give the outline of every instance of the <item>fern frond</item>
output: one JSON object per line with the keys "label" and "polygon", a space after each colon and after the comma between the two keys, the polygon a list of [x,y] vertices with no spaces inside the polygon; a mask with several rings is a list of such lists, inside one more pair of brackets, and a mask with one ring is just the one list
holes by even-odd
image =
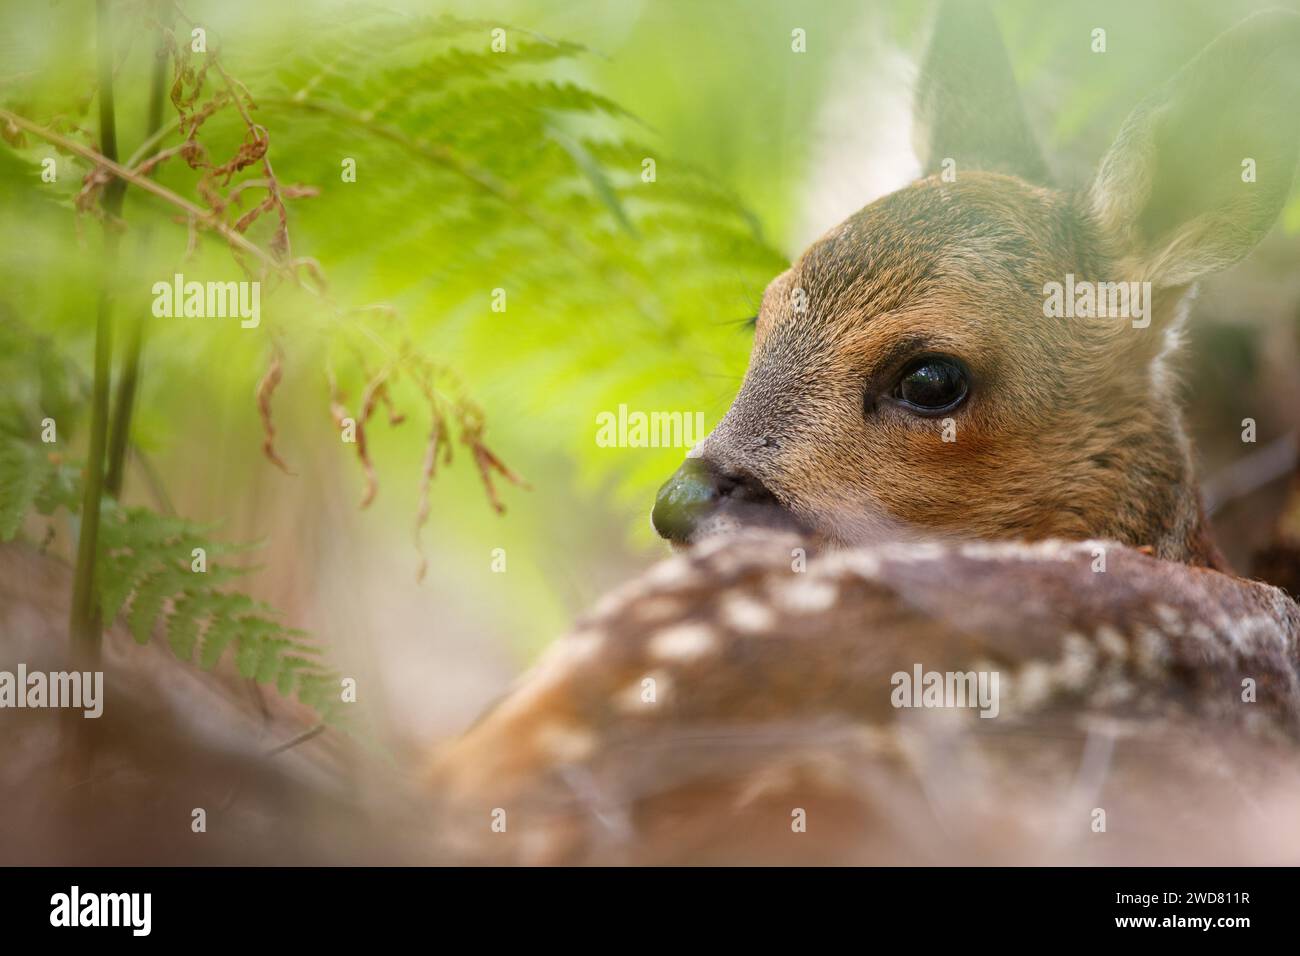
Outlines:
{"label": "fern frond", "polygon": [[[204,669],[213,669],[229,652],[240,675],[276,686],[287,697],[297,693],[303,703],[301,677],[308,673],[299,662],[318,652],[305,632],[282,625],[272,608],[243,594],[219,589],[222,584],[249,572],[250,568],[210,563],[205,570],[194,570],[194,548],[204,548],[206,561],[244,548],[212,540],[211,528],[143,509],[106,506],[101,533],[99,592],[106,621],[124,612],[134,639],[146,644],[158,631],[181,660],[196,661]],[[317,665],[315,675],[339,688],[337,676]],[[313,685],[313,700],[323,693]]]}
{"label": "fern frond", "polygon": [[[198,663],[203,669],[213,669],[233,646],[235,664],[241,675],[275,686],[285,697],[293,696],[310,676],[309,699],[319,702],[328,700],[327,689],[338,697],[339,677],[319,662],[320,649],[305,632],[283,625],[272,608],[243,594],[222,590],[222,586],[252,571],[251,567],[216,563],[215,558],[248,550],[251,546],[214,540],[212,527],[138,508],[123,508],[108,500],[104,501],[96,579],[102,616],[107,623],[123,615],[136,642],[147,643],[159,632],[180,660]],[[81,503],[77,470],[39,443],[23,441],[0,431],[0,542],[14,538],[30,512],[50,515],[61,506],[74,514]],[[193,570],[195,548],[204,548],[206,571]]]}
{"label": "fern frond", "polygon": [[49,446],[21,441],[0,432],[0,542],[15,538],[27,515],[33,511],[48,515],[61,505],[66,506],[75,503],[75,470],[63,462],[60,454],[47,450]]}
{"label": "fern frond", "polygon": [[[274,609],[241,593],[221,590],[222,586],[253,569],[214,563],[212,559],[248,548],[213,540],[210,527],[140,509],[109,506],[100,529],[100,557],[99,594],[106,621],[124,613],[132,635],[142,644],[160,635],[181,661],[196,662],[203,670],[213,670],[229,652],[240,675],[274,686],[284,696],[297,696],[307,705],[298,676],[308,674],[302,663],[321,652],[306,633],[281,624]],[[338,691],[338,676],[316,664],[316,675]],[[194,548],[204,548],[207,571],[194,571]],[[320,699],[321,689],[311,685],[311,700]]]}

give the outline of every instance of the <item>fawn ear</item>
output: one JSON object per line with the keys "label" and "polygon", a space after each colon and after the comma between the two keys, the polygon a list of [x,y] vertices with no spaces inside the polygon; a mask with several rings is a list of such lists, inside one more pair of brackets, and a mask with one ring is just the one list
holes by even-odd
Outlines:
{"label": "fawn ear", "polygon": [[1271,10],[1251,17],[1219,37],[1168,82],[1139,105],[1125,122],[1116,141],[1104,157],[1088,198],[1092,212],[1128,264],[1158,287],[1179,287],[1240,260],[1264,237],[1282,208],[1292,181],[1300,132],[1300,15]]}
{"label": "fawn ear", "polygon": [[943,170],[946,159],[955,162],[956,170],[971,169],[1013,174],[1035,184],[1045,184],[1051,179],[1022,108],[1011,65],[994,18],[985,5],[977,0],[943,0],[939,7],[930,43],[919,73],[915,97],[913,140],[925,176]]}

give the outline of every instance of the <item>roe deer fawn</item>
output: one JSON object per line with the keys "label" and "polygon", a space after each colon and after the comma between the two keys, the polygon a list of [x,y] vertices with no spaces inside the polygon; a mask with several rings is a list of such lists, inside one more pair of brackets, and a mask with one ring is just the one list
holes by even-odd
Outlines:
{"label": "roe deer fawn", "polygon": [[[919,82],[917,131],[927,177],[872,204],[826,235],[769,286],[758,315],[751,363],[732,409],[658,495],[652,521],[676,545],[695,545],[609,597],[492,711],[438,756],[435,777],[447,844],[472,858],[556,862],[1294,861],[1300,848],[1300,608],[1280,590],[1226,574],[1208,534],[1168,366],[1195,280],[1242,258],[1270,228],[1290,187],[1300,129],[1294,68],[1300,17],[1260,14],[1223,35],[1129,116],[1089,189],[1072,194],[1050,188],[992,19],[979,6],[943,3]],[[900,710],[892,685],[922,665],[931,670],[1001,675],[996,720],[959,710]],[[1072,319],[1051,308],[1053,284],[1069,290]],[[1118,316],[1112,283],[1138,283]],[[1108,307],[1073,298],[1076,289],[1103,290]],[[809,541],[844,546],[809,558]],[[741,534],[699,540],[739,525]]]}
{"label": "roe deer fawn", "polygon": [[[1300,130],[1296,109],[1300,18],[1282,13],[1256,16],[1226,33],[1130,115],[1088,190],[1072,194],[1050,188],[991,16],[973,4],[945,3],[919,81],[916,129],[927,177],[866,207],[818,241],[768,287],[758,314],[749,370],[729,413],[660,491],[652,521],[663,536],[681,544],[732,524],[786,523],[842,545],[913,534],[1022,539],[1101,537],[1150,548],[1161,558],[1220,567],[1203,515],[1188,440],[1181,423],[1169,363],[1195,280],[1243,258],[1273,224],[1290,189]],[[1060,289],[1065,310],[1051,309],[1049,289]],[[1097,299],[1075,310],[1075,288]],[[1248,158],[1258,173],[1252,182],[1242,172]]]}

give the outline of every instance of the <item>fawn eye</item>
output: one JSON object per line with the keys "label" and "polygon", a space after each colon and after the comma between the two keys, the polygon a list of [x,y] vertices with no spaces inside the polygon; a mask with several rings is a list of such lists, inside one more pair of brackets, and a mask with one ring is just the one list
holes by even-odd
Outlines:
{"label": "fawn eye", "polygon": [[964,399],[968,390],[967,377],[964,368],[955,360],[943,357],[928,357],[914,361],[906,367],[895,389],[894,397],[914,409],[925,412],[937,412],[951,410]]}

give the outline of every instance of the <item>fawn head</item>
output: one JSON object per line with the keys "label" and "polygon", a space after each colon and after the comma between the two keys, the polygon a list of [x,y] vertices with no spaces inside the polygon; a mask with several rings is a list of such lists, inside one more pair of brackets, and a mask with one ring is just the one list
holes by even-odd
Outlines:
{"label": "fawn head", "polygon": [[835,545],[922,534],[1021,539],[1103,537],[1153,549],[1161,557],[1207,565],[1220,560],[1208,537],[1169,366],[1195,280],[1244,258],[1272,226],[1290,189],[1300,131],[1296,55],[1300,47],[1300,16],[1261,13],[1221,36],[1130,114],[1089,187],[1068,192],[1054,188],[1025,118],[995,22],[979,5],[945,2],[918,80],[914,137],[926,177],[865,207],[820,239],[767,287],[756,322],[749,368],[731,410],[659,492],[652,518],[660,534],[678,544],[745,523],[793,526]]}

